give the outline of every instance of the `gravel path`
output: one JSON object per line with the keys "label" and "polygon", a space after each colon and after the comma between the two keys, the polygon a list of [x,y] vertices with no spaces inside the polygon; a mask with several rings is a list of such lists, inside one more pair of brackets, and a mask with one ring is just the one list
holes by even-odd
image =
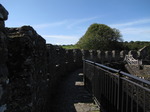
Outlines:
{"label": "gravel path", "polygon": [[92,97],[84,87],[83,78],[83,76],[82,69],[81,69],[74,72],[68,76],[63,79],[62,78],[62,82],[58,88],[57,91],[56,95],[55,95],[52,107],[54,109],[51,111],[56,112],[99,112],[99,110],[97,106],[93,103]]}

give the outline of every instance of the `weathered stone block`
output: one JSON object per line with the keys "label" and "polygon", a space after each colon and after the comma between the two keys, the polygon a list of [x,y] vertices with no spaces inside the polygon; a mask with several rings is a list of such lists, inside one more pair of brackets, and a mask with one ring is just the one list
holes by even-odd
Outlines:
{"label": "weathered stone block", "polygon": [[90,60],[96,62],[97,58],[97,54],[96,50],[89,50],[90,54]]}
{"label": "weathered stone block", "polygon": [[130,50],[128,53],[128,55],[132,55],[133,57],[133,58],[137,59],[138,58],[138,54],[136,50]]}
{"label": "weathered stone block", "polygon": [[102,63],[104,63],[105,57],[105,52],[103,51],[97,50],[97,58],[98,58],[97,62]]}
{"label": "weathered stone block", "polygon": [[120,52],[118,51],[113,50],[112,53],[112,61],[116,61],[114,62],[120,61]]}
{"label": "weathered stone block", "polygon": [[32,27],[28,26],[24,26],[20,28],[8,28],[9,43],[8,46],[9,53],[8,62],[8,67],[10,75],[9,74],[10,80],[10,91],[11,93],[9,97],[11,99],[9,104],[8,105],[8,110],[12,112],[19,111],[24,112],[31,111],[35,112],[39,111],[40,112],[43,107],[44,104],[46,99],[47,82],[46,69],[46,41],[34,31]]}
{"label": "weathered stone block", "polygon": [[83,59],[87,59],[86,60],[90,59],[90,54],[89,50],[82,50]]}
{"label": "weathered stone block", "polygon": [[107,62],[111,62],[112,58],[112,52],[110,51],[105,51],[105,61]]}
{"label": "weathered stone block", "polygon": [[128,53],[126,50],[123,50],[120,52],[120,56],[123,60],[125,57]]}
{"label": "weathered stone block", "polygon": [[3,20],[0,20],[0,29],[1,31],[4,30],[5,26],[5,24]]}
{"label": "weathered stone block", "polygon": [[77,69],[78,67],[82,67],[82,62],[83,64],[82,57],[82,53],[80,49],[74,49],[73,51],[74,61],[76,65]]}
{"label": "weathered stone block", "polygon": [[7,20],[8,18],[8,13],[9,15],[8,11],[4,8],[2,4],[0,4],[0,20]]}

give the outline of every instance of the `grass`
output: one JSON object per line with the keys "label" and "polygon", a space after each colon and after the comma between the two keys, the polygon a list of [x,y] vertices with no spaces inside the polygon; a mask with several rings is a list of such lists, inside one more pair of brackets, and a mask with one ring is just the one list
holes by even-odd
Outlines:
{"label": "grass", "polygon": [[76,45],[62,45],[61,47],[65,49],[78,49]]}

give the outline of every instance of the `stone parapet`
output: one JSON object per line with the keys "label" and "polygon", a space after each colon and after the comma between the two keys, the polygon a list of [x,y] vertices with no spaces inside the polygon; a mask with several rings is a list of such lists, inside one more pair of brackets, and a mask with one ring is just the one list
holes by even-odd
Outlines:
{"label": "stone parapet", "polygon": [[8,18],[8,13],[9,15],[8,11],[4,8],[2,4],[0,4],[0,20],[7,20]]}
{"label": "stone parapet", "polygon": [[28,26],[22,26],[24,27],[16,28],[7,28],[8,36],[9,37],[8,44],[9,55],[8,56],[8,64],[10,83],[9,89],[11,93],[9,96],[8,112],[13,112],[18,111],[22,112],[33,111],[33,112],[38,110],[40,112],[43,108],[43,106],[45,102],[47,92],[46,92],[48,88],[47,87],[48,83],[47,81],[46,60],[46,41],[39,35],[36,32],[32,27]]}
{"label": "stone parapet", "polygon": [[8,104],[7,106],[8,98],[9,91],[8,89],[8,85],[10,81],[8,77],[9,73],[8,72],[7,64],[8,58],[8,51],[7,44],[8,46],[7,42],[8,40],[6,31],[5,26],[5,19],[6,21],[8,17],[8,13],[6,9],[0,4],[0,112],[5,112],[3,111],[7,110]]}

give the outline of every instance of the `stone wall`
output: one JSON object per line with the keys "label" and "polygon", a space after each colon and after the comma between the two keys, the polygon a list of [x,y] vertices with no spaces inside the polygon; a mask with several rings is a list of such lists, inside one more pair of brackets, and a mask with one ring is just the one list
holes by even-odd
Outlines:
{"label": "stone wall", "polygon": [[4,21],[7,20],[8,13],[6,9],[0,4],[0,112],[2,112],[6,110],[7,106],[8,99],[7,99],[9,91],[8,90],[8,85],[9,81],[8,76],[8,70],[6,62],[8,61],[8,51],[7,44],[8,46],[7,41],[7,34],[5,29],[5,25]]}
{"label": "stone wall", "polygon": [[9,88],[10,92],[9,97],[9,102],[7,106],[8,112],[13,112],[18,111],[23,112],[27,112],[31,110],[34,111],[39,110],[39,112],[43,109],[42,108],[41,104],[45,103],[46,90],[49,89],[46,87],[47,83],[47,77],[46,72],[47,74],[46,67],[46,41],[34,31],[32,27],[28,26],[24,26],[20,28],[7,28],[8,38],[8,64],[7,62],[9,73],[9,81],[10,79]]}
{"label": "stone wall", "polygon": [[[57,86],[61,82],[61,78],[78,67],[82,67],[82,55],[80,50],[66,50],[60,47],[49,44],[46,45],[46,41],[39,35],[36,32],[32,27],[28,26],[24,26],[19,28],[4,28],[7,35],[5,41],[3,39],[3,52],[1,52],[1,62],[0,69],[1,75],[0,79],[3,80],[4,85],[9,82],[7,87],[0,86],[2,96],[1,99],[1,108],[7,112],[18,112],[16,111],[23,112],[41,112],[48,111],[47,104],[51,104],[51,98],[55,93]],[[9,89],[8,90],[5,95],[3,91]],[[3,36],[1,33],[1,41]]]}
{"label": "stone wall", "polygon": [[80,51],[81,50],[66,50],[58,46],[56,46],[49,44],[46,45],[46,41],[39,35],[36,32],[32,27],[28,26],[22,26],[24,27],[16,28],[6,28],[8,37],[8,59],[7,63],[9,72],[9,81],[10,79],[9,88],[9,102],[7,105],[7,111],[10,112],[16,112],[14,111],[25,112],[31,111],[34,112],[40,112],[47,111],[47,104],[50,104],[51,97],[54,95],[57,88],[57,84],[58,86],[61,81],[61,78],[78,67],[82,67],[82,55]]}

